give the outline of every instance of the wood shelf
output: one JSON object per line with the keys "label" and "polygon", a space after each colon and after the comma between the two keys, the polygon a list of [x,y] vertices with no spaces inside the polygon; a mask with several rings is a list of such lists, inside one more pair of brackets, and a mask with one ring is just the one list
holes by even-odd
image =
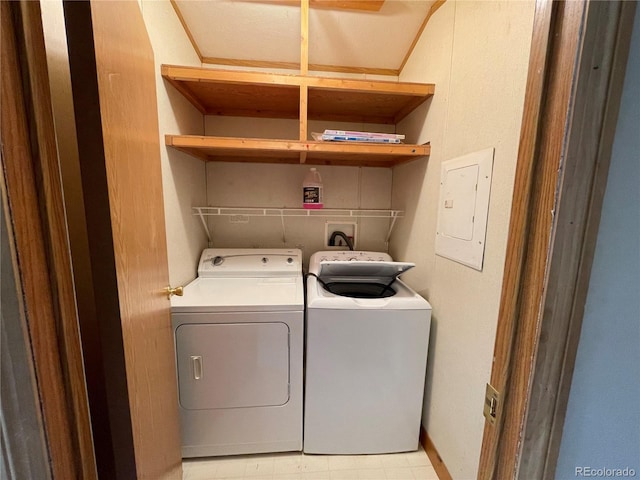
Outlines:
{"label": "wood shelf", "polygon": [[166,135],[165,141],[167,145],[207,161],[259,162],[264,163],[303,163],[315,165],[333,165],[389,167],[431,154],[429,145],[356,143],[346,142],[320,142],[308,140],[308,119],[380,124],[395,124],[434,94],[434,84],[345,79],[293,74],[265,73],[163,65],[161,75],[189,100],[203,115],[216,115],[299,119],[299,139],[294,140],[180,135]]}
{"label": "wood shelf", "polygon": [[161,75],[197,107],[203,114],[279,118],[298,118],[300,114],[299,107],[300,91],[305,87],[308,91],[307,119],[390,124],[395,124],[434,94],[434,84],[346,79],[303,75],[250,72],[164,65]]}
{"label": "wood shelf", "polygon": [[389,167],[412,160],[418,157],[430,155],[430,145],[349,143],[345,142],[325,142],[270,139],[177,135],[165,135],[165,144],[206,161],[221,161],[275,163],[304,163],[312,165],[333,165],[356,166]]}

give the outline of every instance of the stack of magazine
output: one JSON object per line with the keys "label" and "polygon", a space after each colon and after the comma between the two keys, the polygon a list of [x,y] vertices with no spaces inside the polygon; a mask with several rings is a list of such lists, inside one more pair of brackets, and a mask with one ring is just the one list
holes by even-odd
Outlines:
{"label": "stack of magazine", "polygon": [[388,143],[395,144],[402,143],[406,135],[398,134],[352,131],[334,130],[326,130],[322,133],[313,132],[312,137],[317,141],[357,142],[380,143]]}

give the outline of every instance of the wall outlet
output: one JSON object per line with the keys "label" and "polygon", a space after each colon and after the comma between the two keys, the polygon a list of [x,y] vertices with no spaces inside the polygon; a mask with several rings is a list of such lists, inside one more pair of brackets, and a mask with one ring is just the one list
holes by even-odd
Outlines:
{"label": "wall outlet", "polygon": [[345,222],[327,221],[325,224],[324,246],[329,250],[335,249],[336,250],[344,250],[349,248],[345,240],[340,236],[336,236],[334,240],[335,245],[330,245],[330,239],[335,232],[342,232],[352,241],[355,251],[357,242],[357,224],[354,222]]}

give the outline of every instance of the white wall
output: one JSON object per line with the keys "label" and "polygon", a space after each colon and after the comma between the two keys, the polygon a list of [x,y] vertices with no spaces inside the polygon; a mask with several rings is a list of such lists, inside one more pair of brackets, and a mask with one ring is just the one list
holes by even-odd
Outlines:
{"label": "white wall", "polygon": [[[301,165],[217,163],[207,164],[208,204],[219,206],[263,206],[300,208],[302,204],[302,184],[309,167]],[[248,223],[232,225],[227,217],[214,217],[210,220],[214,246],[219,247],[261,247],[274,248],[295,247],[303,250],[306,267],[310,255],[316,251],[328,249],[324,246],[325,221],[351,221],[347,219],[295,217],[285,219],[284,240],[282,223],[279,217],[250,218]],[[325,208],[341,208],[390,209],[391,169],[350,167],[318,167],[318,171],[322,174],[325,203]],[[385,242],[390,222],[385,219],[357,219],[356,249],[379,251],[388,250]]]}
{"label": "white wall", "polygon": [[[460,1],[448,0],[432,17],[400,78],[404,81],[432,82],[436,84],[435,94],[431,101],[414,112],[398,126],[398,132],[409,134],[408,139],[419,143],[431,141],[432,153],[428,160],[420,160],[394,168],[392,208],[405,209],[409,214],[399,224],[391,240],[391,254],[397,259],[417,262],[417,267],[402,278],[432,303],[433,317],[423,419],[423,424],[455,480],[476,478],[484,423],[482,412],[485,384],[490,378],[508,230],[508,226],[522,114],[535,3],[528,1]],[[494,146],[495,152],[483,272],[479,272],[435,254],[434,247],[441,161]]]}
{"label": "white wall", "polygon": [[164,134],[203,134],[204,126],[203,115],[159,75],[161,63],[194,66],[202,66],[192,46],[169,1],[145,0],[140,2],[144,19],[154,52],[157,72],[157,97],[159,121],[160,144],[169,271],[171,285],[183,285],[195,277],[197,264],[202,249],[206,247],[206,236],[199,219],[192,214],[191,206],[205,205],[206,200],[206,184],[205,165],[203,161],[164,146]]}
{"label": "white wall", "polygon": [[560,480],[579,477],[575,468],[609,469],[635,469],[634,477],[640,475],[640,301],[638,296],[640,280],[640,139],[638,135],[640,122],[640,8],[637,8],[619,115],[586,304],[555,478]]}

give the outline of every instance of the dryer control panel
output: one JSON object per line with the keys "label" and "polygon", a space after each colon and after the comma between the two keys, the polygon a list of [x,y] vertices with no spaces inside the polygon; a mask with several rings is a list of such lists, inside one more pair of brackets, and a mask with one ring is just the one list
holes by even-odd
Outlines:
{"label": "dryer control panel", "polygon": [[282,276],[292,276],[301,275],[302,269],[302,252],[298,249],[205,249],[201,256],[198,269],[198,277],[245,277],[252,278]]}

